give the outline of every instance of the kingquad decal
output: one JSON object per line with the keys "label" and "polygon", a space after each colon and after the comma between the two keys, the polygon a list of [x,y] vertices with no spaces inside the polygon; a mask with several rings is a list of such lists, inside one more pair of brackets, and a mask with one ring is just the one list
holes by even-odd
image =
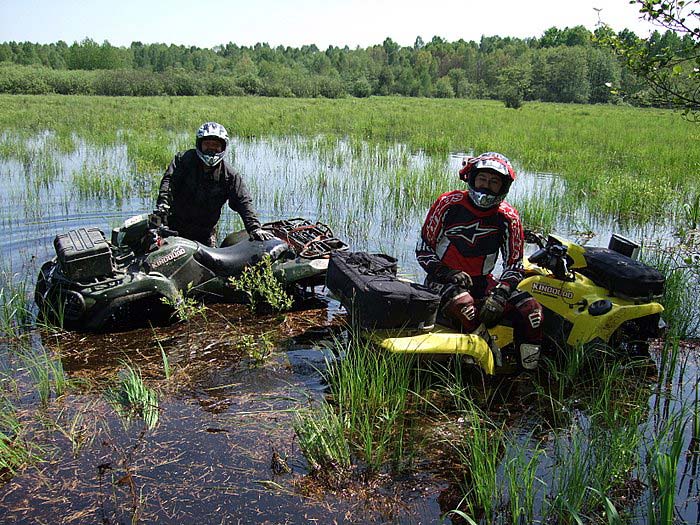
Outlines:
{"label": "kingquad decal", "polygon": [[156,268],[162,265],[172,261],[186,254],[185,248],[178,246],[173,251],[166,255],[158,258],[154,260],[151,264],[151,268]]}
{"label": "kingquad decal", "polygon": [[533,292],[555,297],[560,297],[568,299],[573,299],[574,295],[571,291],[562,289],[555,286],[550,285],[543,283],[533,283],[532,288]]}

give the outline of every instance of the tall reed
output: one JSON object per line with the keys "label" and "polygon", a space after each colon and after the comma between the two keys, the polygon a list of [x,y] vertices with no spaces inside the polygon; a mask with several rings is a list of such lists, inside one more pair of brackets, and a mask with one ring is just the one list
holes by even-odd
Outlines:
{"label": "tall reed", "polygon": [[412,360],[406,357],[383,353],[366,340],[354,337],[345,342],[338,342],[338,349],[344,358],[330,365],[326,374],[330,392],[330,401],[336,408],[338,416],[346,429],[348,441],[353,451],[358,454],[371,471],[378,471],[383,465],[390,463],[399,467],[408,457],[412,444],[407,438],[410,423],[407,417],[410,400],[410,390],[413,366]]}
{"label": "tall reed", "polygon": [[43,405],[47,404],[51,397],[52,391],[57,398],[64,394],[71,385],[71,381],[66,377],[60,356],[51,356],[44,346],[40,345],[38,347],[22,349],[20,353],[20,357],[24,367],[32,379],[40,401]]}
{"label": "tall reed", "polygon": [[672,415],[658,434],[652,446],[651,455],[651,464],[648,470],[651,493],[648,502],[648,523],[656,523],[670,524],[674,523],[676,511],[676,491],[678,464],[684,445],[684,437],[687,420],[681,411]]}
{"label": "tall reed", "polygon": [[[501,498],[501,484],[498,478],[499,465],[501,461],[504,439],[504,428],[489,419],[475,404],[466,399],[467,409],[461,413],[465,422],[464,437],[453,447],[460,461],[468,470],[461,486],[464,494],[463,501],[469,515],[473,516],[480,515],[488,523],[493,523],[497,514]],[[512,497],[518,497],[515,492]]]}

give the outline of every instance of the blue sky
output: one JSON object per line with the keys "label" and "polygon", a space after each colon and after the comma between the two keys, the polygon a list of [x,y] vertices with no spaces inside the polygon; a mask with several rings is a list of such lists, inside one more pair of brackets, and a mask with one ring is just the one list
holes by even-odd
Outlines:
{"label": "blue sky", "polygon": [[600,18],[617,30],[628,28],[645,37],[654,27],[639,18],[638,9],[626,0],[305,0],[290,1],[274,0],[218,0],[211,2],[175,0],[123,0],[119,1],[89,0],[0,0],[0,41],[26,41],[46,43],[62,40],[70,44],[88,37],[100,43],[106,40],[116,46],[127,46],[132,42],[178,44],[210,47],[231,42],[241,45],[251,45],[259,42],[296,47],[315,43],[321,50],[331,45],[367,46],[381,43],[387,36],[402,45],[412,45],[418,35],[426,42],[436,35],[451,41],[461,38],[478,41],[483,34],[518,37],[541,36],[545,29],[554,26],[561,28],[582,25],[594,30],[599,15],[593,8],[600,8]]}

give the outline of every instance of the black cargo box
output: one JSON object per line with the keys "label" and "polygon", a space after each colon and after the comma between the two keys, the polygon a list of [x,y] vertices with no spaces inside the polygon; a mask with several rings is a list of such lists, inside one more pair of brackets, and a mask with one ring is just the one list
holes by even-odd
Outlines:
{"label": "black cargo box", "polygon": [[610,249],[589,247],[584,252],[587,268],[580,270],[583,274],[592,279],[595,283],[608,289],[615,295],[630,299],[649,300],[658,298],[664,293],[665,276],[657,270],[638,261]]}
{"label": "black cargo box", "polygon": [[112,265],[111,250],[101,231],[96,228],[82,228],[57,235],[54,241],[54,245],[60,266],[65,276],[76,281],[85,281],[111,274],[113,270]]}
{"label": "black cargo box", "polygon": [[327,287],[338,298],[349,313],[354,324],[364,329],[429,329],[434,325],[440,300],[439,296],[433,293],[420,284],[399,280],[396,275],[397,261],[392,257],[382,254],[370,254],[363,252],[336,252],[331,254],[326,280]]}

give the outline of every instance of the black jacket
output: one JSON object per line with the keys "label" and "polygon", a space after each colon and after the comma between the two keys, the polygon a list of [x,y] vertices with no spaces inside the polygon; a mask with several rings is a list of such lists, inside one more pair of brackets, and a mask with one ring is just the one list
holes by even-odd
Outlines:
{"label": "black jacket", "polygon": [[203,164],[198,157],[194,148],[177,154],[163,176],[158,194],[157,205],[166,204],[170,206],[170,214],[167,222],[171,228],[177,230],[181,236],[202,242],[211,235],[220,217],[223,205],[228,201],[229,207],[241,216],[246,230],[251,232],[261,226],[254,209],[250,194],[240,174],[225,161],[220,162],[211,173],[205,173]]}

